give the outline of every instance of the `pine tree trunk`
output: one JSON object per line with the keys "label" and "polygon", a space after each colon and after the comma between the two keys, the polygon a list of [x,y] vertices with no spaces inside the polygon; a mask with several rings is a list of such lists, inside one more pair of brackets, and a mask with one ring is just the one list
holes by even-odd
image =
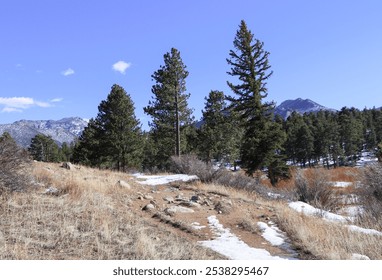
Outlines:
{"label": "pine tree trunk", "polygon": [[176,93],[175,99],[176,117],[176,150],[175,152],[178,157],[180,156],[180,129],[179,112],[179,106],[178,93]]}

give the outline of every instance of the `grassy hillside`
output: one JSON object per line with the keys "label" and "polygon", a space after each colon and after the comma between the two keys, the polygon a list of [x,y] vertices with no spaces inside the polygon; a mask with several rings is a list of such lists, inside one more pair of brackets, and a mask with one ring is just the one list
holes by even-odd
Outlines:
{"label": "grassy hillside", "polygon": [[[288,193],[288,197],[295,197],[296,176],[284,185],[282,191],[269,188],[269,199],[249,190],[226,187],[220,184],[205,184],[198,182],[175,182],[164,185],[146,185],[139,181],[144,180],[128,174],[72,166],[71,170],[63,168],[58,164],[52,164],[33,162],[33,182],[26,192],[3,193],[0,197],[0,259],[223,259],[227,257],[200,245],[200,241],[211,240],[217,237],[209,225],[208,218],[215,215],[222,225],[251,247],[267,250],[271,255],[286,258],[311,259],[351,259],[355,254],[364,255],[372,259],[382,259],[381,236],[361,233],[352,230],[342,224],[323,219],[320,215],[308,216],[291,209],[285,199],[281,199],[282,194]],[[346,181],[350,183],[348,188],[336,189],[335,193],[339,201],[355,192],[360,175],[345,169],[326,174],[329,181]],[[285,241],[282,246],[276,246],[264,237],[264,232],[259,227],[259,223],[274,224],[284,232]],[[192,209],[192,213],[173,212],[174,206]],[[370,227],[370,223],[359,219],[352,222],[360,226]],[[318,175],[306,170],[309,180],[316,180]]]}

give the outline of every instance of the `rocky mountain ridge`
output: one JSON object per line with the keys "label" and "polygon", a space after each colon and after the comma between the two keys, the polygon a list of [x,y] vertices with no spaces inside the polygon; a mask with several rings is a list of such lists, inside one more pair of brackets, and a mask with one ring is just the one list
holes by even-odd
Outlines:
{"label": "rocky mountain ridge", "polygon": [[329,108],[328,108],[317,103],[309,99],[306,99],[298,98],[294,100],[286,100],[279,105],[275,108],[275,115],[279,115],[283,118],[286,119],[294,112],[301,114],[313,112],[317,112],[322,110],[335,112],[337,110]]}
{"label": "rocky mountain ridge", "polygon": [[17,121],[11,124],[0,124],[0,135],[7,132],[12,136],[19,145],[26,148],[30,145],[31,140],[35,135],[39,134],[43,134],[51,137],[60,145],[65,142],[69,143],[73,141],[78,137],[79,137],[83,130],[88,125],[88,121],[78,117],[70,117],[68,118],[64,118],[60,120],[39,120],[35,121],[29,120],[23,120]]}

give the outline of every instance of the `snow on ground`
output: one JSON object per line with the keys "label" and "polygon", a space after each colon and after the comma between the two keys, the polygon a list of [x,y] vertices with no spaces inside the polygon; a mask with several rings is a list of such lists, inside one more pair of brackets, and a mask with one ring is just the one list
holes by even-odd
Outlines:
{"label": "snow on ground", "polygon": [[363,152],[362,153],[360,159],[356,162],[356,166],[362,167],[363,166],[377,162],[378,162],[378,158],[376,158],[374,154],[370,152],[365,151]]}
{"label": "snow on ground", "polygon": [[273,192],[269,192],[267,193],[268,197],[275,199],[283,198],[282,197],[282,195],[281,194],[271,193]]}
{"label": "snow on ground", "polygon": [[204,228],[207,226],[201,226],[200,223],[196,222],[192,222],[194,223],[191,223],[191,227],[196,230],[199,230]]}
{"label": "snow on ground", "polygon": [[382,236],[382,232],[372,229],[367,229],[353,225],[348,225],[350,226],[346,226],[352,231],[355,232],[359,232],[364,234],[371,235]]}
{"label": "snow on ground", "polygon": [[345,214],[352,217],[356,217],[364,212],[363,208],[360,206],[344,206],[340,211]]}
{"label": "snow on ground", "polygon": [[[340,222],[348,222],[353,220],[353,218],[349,217],[346,218],[343,216],[331,213],[330,212],[318,209],[308,204],[301,202],[292,202],[288,205],[293,209],[304,214],[309,215],[321,216],[325,219],[329,221]],[[382,236],[382,232],[372,229],[368,229],[360,227],[353,225],[346,225],[351,231],[356,232],[357,232],[369,235],[373,235]]]}
{"label": "snow on ground", "polygon": [[351,259],[354,260],[370,260],[370,258],[368,256],[360,254],[354,253],[353,252]]}
{"label": "snow on ground", "polygon": [[260,229],[263,233],[262,234],[263,237],[274,246],[280,246],[285,242],[285,238],[284,236],[276,226],[274,225],[269,226],[269,225],[263,222],[258,222],[257,224]]}
{"label": "snow on ground", "polygon": [[353,183],[351,182],[344,182],[338,181],[336,182],[330,182],[330,186],[331,185],[334,187],[342,188],[346,188],[353,185]]}
{"label": "snow on ground", "polygon": [[200,241],[199,243],[204,246],[209,248],[231,259],[236,260],[248,260],[252,259],[259,260],[282,260],[282,258],[276,256],[272,256],[267,250],[253,248],[249,246],[235,235],[231,233],[229,229],[223,227],[223,226],[215,216],[209,216],[208,219],[210,227],[217,237],[215,239],[206,241]]}
{"label": "snow on ground", "polygon": [[142,180],[146,180],[144,181],[137,181],[138,183],[146,185],[153,185],[151,186],[157,185],[161,185],[166,184],[177,181],[182,181],[184,182],[189,181],[196,180],[199,178],[195,175],[176,174],[174,175],[143,175],[139,173],[135,174],[133,174],[137,179]]}
{"label": "snow on ground", "polygon": [[316,216],[321,216],[325,219],[331,221],[342,222],[346,222],[350,220],[352,220],[352,218],[346,217],[323,210],[319,209],[318,209],[306,203],[299,201],[295,202],[293,202],[289,203],[289,207],[290,207],[296,211],[307,215]]}

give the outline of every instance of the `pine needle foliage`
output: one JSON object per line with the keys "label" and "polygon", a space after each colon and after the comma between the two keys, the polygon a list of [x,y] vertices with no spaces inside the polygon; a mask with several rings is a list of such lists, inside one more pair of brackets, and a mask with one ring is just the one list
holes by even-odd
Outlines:
{"label": "pine needle foliage", "polygon": [[229,52],[229,57],[227,61],[231,68],[228,74],[238,79],[238,83],[226,82],[235,95],[226,97],[231,103],[231,108],[239,114],[244,131],[244,135],[241,150],[241,164],[245,168],[248,175],[252,176],[255,171],[261,169],[268,168],[268,175],[273,183],[276,184],[280,177],[288,177],[284,162],[281,155],[282,145],[286,137],[281,125],[273,120],[273,111],[275,106],[273,102],[264,102],[264,98],[268,97],[267,81],[272,74],[271,67],[268,60],[269,52],[264,50],[264,43],[254,37],[253,33],[249,30],[244,20],[242,20],[233,43],[235,48]]}

